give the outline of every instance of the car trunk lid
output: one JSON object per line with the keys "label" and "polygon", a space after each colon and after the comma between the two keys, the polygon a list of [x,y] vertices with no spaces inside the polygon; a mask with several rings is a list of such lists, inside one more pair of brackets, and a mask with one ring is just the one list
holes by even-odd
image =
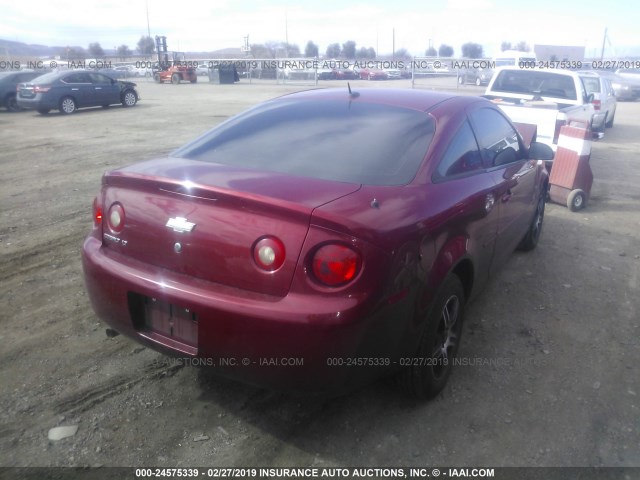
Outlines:
{"label": "car trunk lid", "polygon": [[[122,254],[155,266],[204,280],[271,295],[283,296],[288,292],[303,242],[308,230],[311,213],[316,207],[358,190],[361,185],[244,169],[184,159],[169,158],[140,164],[104,174],[102,203],[104,210],[103,245]],[[277,237],[285,246],[284,264],[274,272],[263,271],[254,260],[253,248],[257,241],[266,236]],[[116,202],[124,209],[124,226],[119,233],[108,226],[109,209]]]}
{"label": "car trunk lid", "polygon": [[36,94],[35,89],[35,85],[30,83],[20,83],[17,89],[19,97],[24,98],[31,98],[35,97]]}

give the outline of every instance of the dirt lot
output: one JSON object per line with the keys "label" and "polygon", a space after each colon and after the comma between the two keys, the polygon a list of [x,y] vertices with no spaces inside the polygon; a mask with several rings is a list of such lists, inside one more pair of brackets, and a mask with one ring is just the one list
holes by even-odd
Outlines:
{"label": "dirt lot", "polygon": [[[79,250],[91,223],[91,204],[105,170],[166,153],[254,103],[302,87],[270,85],[158,85],[140,82],[141,103],[136,107],[84,110],[71,116],[0,112],[0,303],[0,465],[5,466],[343,466],[640,466],[640,294],[640,103],[619,103],[614,128],[594,146],[591,162],[595,177],[590,206],[578,214],[550,203],[539,248],[530,254],[517,253],[468,311],[460,355],[469,364],[457,367],[444,393],[429,403],[408,400],[383,381],[339,398],[300,397],[254,388],[220,379],[207,370],[169,365],[166,358],[121,336],[110,339],[89,306],[82,279]],[[58,425],[79,425],[75,436],[56,442],[47,441],[47,430]],[[386,86],[410,86],[407,81],[383,82]],[[351,82],[360,89],[373,82]],[[465,93],[477,93],[474,87],[464,87]]]}

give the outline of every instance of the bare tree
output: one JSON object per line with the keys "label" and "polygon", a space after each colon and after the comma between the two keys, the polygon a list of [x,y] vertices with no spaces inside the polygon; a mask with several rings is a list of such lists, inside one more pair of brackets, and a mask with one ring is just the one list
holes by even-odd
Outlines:
{"label": "bare tree", "polygon": [[297,58],[302,56],[300,50],[299,46],[296,44],[288,44],[284,43],[285,48],[287,53],[287,57],[293,57]]}
{"label": "bare tree", "polygon": [[78,60],[85,59],[87,55],[85,50],[81,47],[72,47],[66,46],[61,53],[61,57],[64,58],[66,57],[67,60]]}
{"label": "bare tree", "polygon": [[437,51],[434,47],[430,47],[425,51],[425,55],[429,57],[432,57],[437,56],[438,52]]}
{"label": "bare tree", "polygon": [[520,41],[516,46],[515,49],[522,52],[529,52],[530,50],[530,48],[528,44],[524,41]]}
{"label": "bare tree", "polygon": [[341,48],[339,44],[337,43],[333,43],[328,46],[326,50],[326,56],[329,58],[337,58],[340,56],[341,52]]}
{"label": "bare tree", "polygon": [[476,58],[483,58],[483,47],[479,44],[471,42],[463,44],[461,49],[463,57],[475,59]]}
{"label": "bare tree", "polygon": [[351,40],[349,40],[342,45],[342,54],[345,58],[350,59],[355,59],[356,53],[356,42]]}
{"label": "bare tree", "polygon": [[104,57],[105,54],[103,49],[100,44],[101,43],[95,42],[89,44],[88,49],[89,52],[93,57],[98,58]]}
{"label": "bare tree", "polygon": [[375,51],[372,47],[367,48],[365,47],[360,47],[356,52],[356,58],[359,59],[374,59],[376,58]]}
{"label": "bare tree", "polygon": [[443,44],[439,47],[438,52],[438,56],[443,57],[452,57],[454,53],[454,49],[450,46],[445,44]]}
{"label": "bare tree", "polygon": [[511,50],[512,48],[511,42],[503,41],[501,44],[501,51]]}
{"label": "bare tree", "polygon": [[132,55],[132,52],[127,45],[120,45],[117,49],[117,55],[121,58],[119,59],[124,60]]}
{"label": "bare tree", "polygon": [[411,58],[411,56],[406,48],[401,48],[397,50],[396,49],[395,55],[394,55],[396,59],[400,59],[402,60]]}
{"label": "bare tree", "polygon": [[319,53],[318,47],[314,42],[310,41],[309,40],[305,48],[305,57],[311,58],[316,57],[318,57],[318,51]]}
{"label": "bare tree", "polygon": [[148,56],[153,54],[155,50],[155,42],[151,37],[147,36],[141,36],[141,37],[137,44],[137,51],[142,55]]}

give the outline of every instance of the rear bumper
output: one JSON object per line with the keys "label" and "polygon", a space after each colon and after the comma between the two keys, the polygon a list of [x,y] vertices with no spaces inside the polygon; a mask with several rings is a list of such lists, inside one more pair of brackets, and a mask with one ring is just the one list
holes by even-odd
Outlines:
{"label": "rear bumper", "polygon": [[[398,356],[414,350],[417,336],[406,331],[415,326],[402,318],[411,318],[412,295],[393,305],[376,303],[370,298],[354,299],[327,295],[313,297],[290,293],[283,298],[254,293],[197,279],[147,265],[101,247],[101,241],[90,235],[84,243],[82,259],[86,287],[95,313],[113,329],[155,350],[198,364],[197,359],[208,359],[200,365],[215,367],[216,373],[248,383],[280,389],[306,391],[340,391],[365,383],[399,368]],[[148,330],[130,300],[141,296],[159,299],[170,304],[185,307],[197,314],[197,339],[193,345],[186,345]]]}
{"label": "rear bumper", "polygon": [[604,132],[605,128],[605,126],[606,112],[602,111],[601,111],[594,114],[592,122],[592,130],[595,132]]}
{"label": "rear bumper", "polygon": [[38,94],[32,98],[24,98],[19,95],[17,97],[17,102],[20,107],[26,109],[36,109],[34,110],[43,109],[58,109],[57,99],[42,95],[43,94]]}

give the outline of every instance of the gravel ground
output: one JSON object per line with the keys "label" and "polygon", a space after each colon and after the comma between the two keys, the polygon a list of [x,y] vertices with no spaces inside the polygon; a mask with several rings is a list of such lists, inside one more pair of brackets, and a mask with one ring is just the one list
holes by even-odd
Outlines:
{"label": "gravel ground", "polygon": [[[640,267],[640,103],[619,103],[614,126],[602,141],[594,142],[591,163],[595,180],[588,209],[572,214],[565,206],[548,204],[540,247],[529,254],[515,253],[502,271],[468,309],[460,356],[467,364],[457,366],[447,388],[438,398],[424,404],[404,397],[384,381],[336,398],[296,396],[260,389],[217,378],[211,371],[172,364],[163,356],[122,337],[109,338],[89,306],[82,279],[79,250],[91,223],[91,205],[104,170],[162,155],[250,105],[283,93],[309,87],[263,83],[228,85],[159,85],[141,81],[138,87],[143,100],[134,108],[87,109],[70,116],[0,112],[0,304],[0,465],[5,466],[384,466],[640,466],[640,329],[638,288]],[[47,434],[51,427],[77,425],[75,436],[49,442]],[[407,81],[375,83],[381,86],[411,86]],[[482,90],[467,85],[459,91],[474,95]],[[366,88],[373,82],[353,81],[351,87]]]}

